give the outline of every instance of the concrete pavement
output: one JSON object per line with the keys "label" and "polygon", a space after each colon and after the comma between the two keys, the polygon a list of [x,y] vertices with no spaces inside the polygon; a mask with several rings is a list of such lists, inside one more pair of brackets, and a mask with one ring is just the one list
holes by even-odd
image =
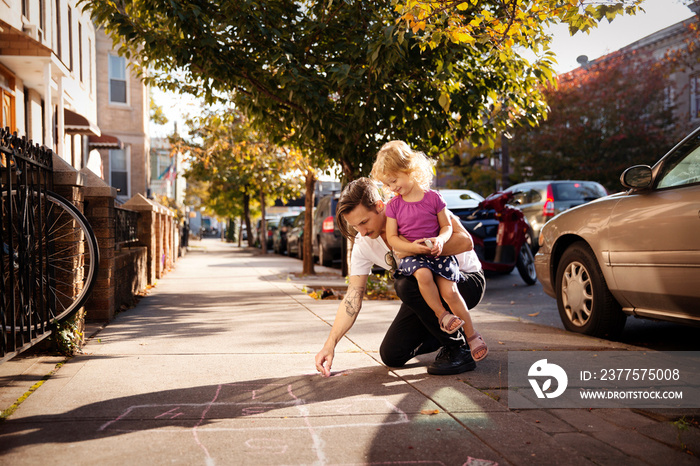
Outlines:
{"label": "concrete pavement", "polygon": [[337,347],[332,378],[322,378],[315,372],[314,357],[327,337],[339,301],[311,299],[302,288],[345,283],[336,270],[318,267],[319,277],[300,279],[301,261],[242,249],[212,239],[194,243],[191,252],[133,309],[122,313],[92,336],[82,353],[54,370],[61,358],[45,356],[20,357],[0,365],[0,408],[5,409],[45,378],[0,427],[0,463],[13,465],[56,464],[86,465],[161,464],[213,465],[246,464],[441,464],[449,465],[541,464],[699,464],[700,434],[695,426],[673,421],[679,413],[613,409],[508,410],[507,401],[507,351],[512,350],[636,349],[619,343],[579,336],[490,312],[486,304],[471,311],[489,346],[491,354],[473,372],[452,376],[429,376],[424,369],[435,354],[421,356],[400,369],[388,369],[379,362],[378,346],[399,305],[394,301],[366,301],[355,326]]}

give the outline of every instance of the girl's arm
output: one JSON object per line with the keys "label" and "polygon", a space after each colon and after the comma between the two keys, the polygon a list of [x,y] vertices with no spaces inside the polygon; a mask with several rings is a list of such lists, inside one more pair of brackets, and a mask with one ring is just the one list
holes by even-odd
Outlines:
{"label": "girl's arm", "polygon": [[440,227],[440,231],[437,237],[430,239],[433,244],[430,254],[437,256],[441,254],[444,246],[452,235],[453,228],[450,220],[448,217],[447,210],[445,209],[439,212],[437,216]]}
{"label": "girl's arm", "polygon": [[430,250],[428,247],[418,242],[410,242],[398,234],[398,228],[396,219],[388,217],[386,219],[386,229],[387,241],[390,247],[403,256],[421,254],[428,254]]}

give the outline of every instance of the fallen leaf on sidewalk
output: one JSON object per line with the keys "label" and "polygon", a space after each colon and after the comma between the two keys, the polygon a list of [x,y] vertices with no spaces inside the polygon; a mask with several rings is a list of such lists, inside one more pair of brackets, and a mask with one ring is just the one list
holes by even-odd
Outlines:
{"label": "fallen leaf on sidewalk", "polygon": [[498,344],[502,345],[506,344],[504,342],[500,341],[498,341]]}
{"label": "fallen leaf on sidewalk", "polygon": [[536,316],[540,314],[540,311],[538,311],[538,312],[530,314],[527,315],[532,317]]}
{"label": "fallen leaf on sidewalk", "polygon": [[440,414],[438,413],[441,412],[437,409],[432,410],[426,409],[422,410],[421,409],[421,414],[428,415]]}

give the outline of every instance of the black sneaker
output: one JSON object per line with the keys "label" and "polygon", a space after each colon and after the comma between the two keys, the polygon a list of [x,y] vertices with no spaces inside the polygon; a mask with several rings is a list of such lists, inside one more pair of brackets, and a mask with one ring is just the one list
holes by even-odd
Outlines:
{"label": "black sneaker", "polygon": [[461,346],[442,347],[436,357],[434,362],[427,367],[427,373],[434,375],[452,375],[474,370],[476,367],[476,363],[473,359],[469,346],[465,344]]}

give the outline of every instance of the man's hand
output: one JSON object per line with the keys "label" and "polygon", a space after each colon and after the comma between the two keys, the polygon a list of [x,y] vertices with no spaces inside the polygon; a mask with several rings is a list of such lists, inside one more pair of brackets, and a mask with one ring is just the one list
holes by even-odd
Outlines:
{"label": "man's hand", "polygon": [[470,235],[461,223],[458,217],[451,213],[447,216],[450,218],[453,229],[453,233],[449,240],[445,244],[442,251],[442,256],[456,255],[473,249],[473,243]]}
{"label": "man's hand", "polygon": [[329,377],[331,373],[331,369],[332,363],[334,356],[334,351],[331,347],[330,349],[325,346],[315,357],[316,367],[317,371],[321,373],[321,375],[325,377]]}

